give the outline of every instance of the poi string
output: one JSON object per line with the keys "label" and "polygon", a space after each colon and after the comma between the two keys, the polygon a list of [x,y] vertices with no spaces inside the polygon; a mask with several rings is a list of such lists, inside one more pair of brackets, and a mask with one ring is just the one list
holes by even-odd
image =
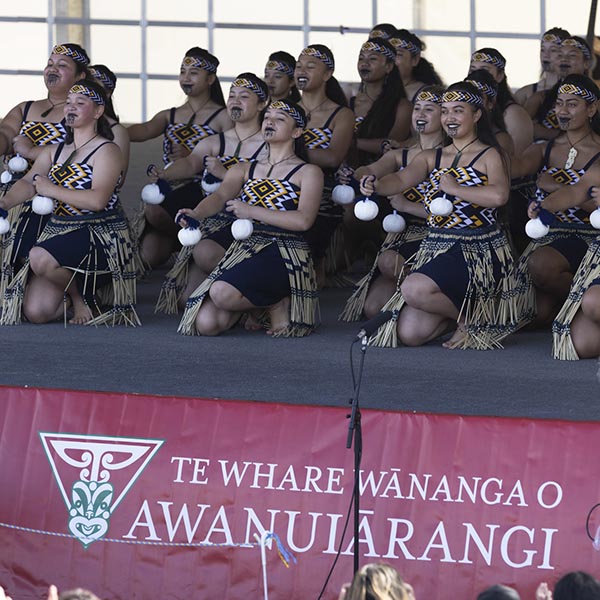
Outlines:
{"label": "poi string", "polygon": [[286,567],[288,569],[291,562],[297,563],[296,558],[284,547],[277,534],[270,532],[264,531],[260,537],[255,532],[254,537],[261,549],[261,561],[263,577],[264,600],[268,600],[268,587],[267,580],[266,557],[266,548],[271,549],[273,539],[275,540],[279,556]]}

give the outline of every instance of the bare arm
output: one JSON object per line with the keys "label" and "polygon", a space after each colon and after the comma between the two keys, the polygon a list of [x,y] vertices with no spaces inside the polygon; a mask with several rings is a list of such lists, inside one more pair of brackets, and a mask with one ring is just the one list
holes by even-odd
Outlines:
{"label": "bare arm", "polygon": [[36,193],[36,189],[33,183],[34,176],[38,180],[40,177],[47,178],[47,175],[52,165],[52,154],[56,149],[46,146],[43,153],[39,155],[32,167],[28,172],[11,187],[7,194],[0,199],[0,205],[2,208],[9,209],[32,198]]}
{"label": "bare arm", "polygon": [[114,142],[120,149],[122,157],[122,177],[121,186],[125,179],[128,169],[130,153],[130,141],[127,128],[119,124],[115,124],[112,128],[114,136]]}
{"label": "bare arm", "polygon": [[386,153],[375,162],[369,165],[363,166],[355,170],[354,176],[358,181],[364,176],[370,174],[374,175],[379,179],[398,170],[401,165],[399,164],[401,160],[402,150],[392,150]]}
{"label": "bare arm", "polygon": [[3,119],[0,125],[0,155],[10,154],[12,151],[12,144],[13,138],[17,136],[20,130],[23,117],[23,112],[24,102],[12,108]]}
{"label": "bare arm", "polygon": [[109,202],[115,189],[121,172],[122,160],[121,152],[116,144],[106,144],[95,153],[92,169],[92,188],[85,190],[74,190],[55,184],[45,176],[36,177],[33,183],[38,193],[64,202],[76,208],[98,212],[104,209]]}
{"label": "bare arm", "polygon": [[258,206],[251,206],[239,200],[232,200],[227,203],[227,210],[239,218],[253,219],[274,226],[293,231],[307,231],[315,221],[321,200],[323,185],[323,174],[320,168],[315,165],[306,165],[300,168],[298,181],[301,188],[298,209],[290,211],[273,210]]}
{"label": "bare arm", "polygon": [[349,150],[352,141],[354,124],[354,116],[350,109],[344,108],[338,112],[331,125],[332,129],[332,136],[329,147],[325,149],[316,148],[308,151],[310,162],[324,168],[337,168],[344,160]]}
{"label": "bare arm", "polygon": [[239,195],[247,176],[247,172],[250,167],[250,163],[238,163],[230,168],[227,172],[218,190],[208,196],[197,205],[195,209],[181,209],[176,216],[176,220],[181,215],[185,216],[186,214],[196,219],[200,220],[218,213],[225,207],[226,202],[235,198]]}
{"label": "bare arm", "polygon": [[542,168],[544,154],[546,147],[546,143],[533,143],[520,155],[515,156],[511,162],[511,177],[516,178],[523,177],[527,175],[532,175],[538,172]]}
{"label": "bare arm", "polygon": [[513,104],[506,108],[504,115],[507,131],[512,139],[514,146],[514,153],[517,155],[523,152],[527,147],[533,143],[534,128],[532,120],[526,110],[521,105]]}
{"label": "bare arm", "polygon": [[578,207],[589,212],[596,209],[596,202],[587,194],[590,187],[600,185],[600,166],[592,165],[575,185],[561,185],[561,187],[544,198],[543,203],[543,207],[552,212],[564,211],[573,207]]}
{"label": "bare arm", "polygon": [[158,113],[150,120],[146,122],[132,125],[127,128],[131,142],[141,142],[156,138],[163,133],[168,123],[169,110],[163,110]]}
{"label": "bare arm", "polygon": [[188,155],[173,162],[168,169],[159,170],[159,176],[169,181],[174,181],[192,178],[203,170],[204,166],[204,158],[207,156],[216,156],[219,148],[219,136],[216,134],[203,139],[195,146],[193,151]]}
{"label": "bare arm", "polygon": [[481,170],[487,174],[487,184],[483,186],[464,186],[458,183],[450,173],[445,173],[440,179],[440,189],[445,193],[450,194],[478,206],[497,208],[507,203],[510,191],[510,185],[509,178],[500,154],[496,149],[492,148],[485,153],[481,159],[483,163]]}
{"label": "bare arm", "polygon": [[418,153],[408,166],[402,170],[386,176],[378,180],[372,179],[368,176],[361,179],[361,192],[366,195],[371,195],[375,190],[378,194],[390,197],[403,192],[409,188],[417,185],[426,179],[430,172],[435,156],[435,151],[431,150],[428,150]]}

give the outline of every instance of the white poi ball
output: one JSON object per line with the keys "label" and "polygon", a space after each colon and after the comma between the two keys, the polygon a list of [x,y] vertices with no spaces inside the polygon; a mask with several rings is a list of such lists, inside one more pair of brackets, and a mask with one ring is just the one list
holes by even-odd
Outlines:
{"label": "white poi ball", "polygon": [[252,220],[248,219],[236,219],[233,223],[231,227],[231,232],[235,240],[243,240],[247,239],[252,235],[253,231],[253,225]]}
{"label": "white poi ball", "polygon": [[344,184],[338,184],[333,188],[331,197],[333,202],[339,205],[347,205],[352,203],[355,199],[355,192],[352,186]]}
{"label": "white poi ball", "polygon": [[1,217],[0,218],[0,235],[3,235],[7,233],[10,229],[10,223],[7,218]]}
{"label": "white poi ball", "polygon": [[394,210],[393,213],[386,216],[383,221],[383,229],[388,233],[400,233],[405,230],[406,226],[406,222],[403,216],[399,214]]}
{"label": "white poi ball", "polygon": [[47,215],[53,212],[54,206],[54,200],[48,197],[40,195],[35,195],[32,201],[32,209],[36,214],[43,215]]}
{"label": "white poi ball", "polygon": [[10,171],[6,170],[4,170],[0,175],[0,182],[5,185],[9,183],[12,179],[12,175]]}
{"label": "white poi ball", "polygon": [[206,177],[206,171],[201,181],[201,186],[203,191],[207,194],[211,194],[218,190],[222,182],[221,180],[213,181],[207,181],[205,177]]}
{"label": "white poi ball", "polygon": [[590,217],[590,222],[593,227],[597,229],[600,229],[600,208],[598,208],[591,212]]}
{"label": "white poi ball", "polygon": [[539,217],[534,219],[530,219],[525,226],[525,230],[528,236],[533,239],[538,239],[543,237],[549,232],[549,227],[542,222]]}
{"label": "white poi ball", "polygon": [[445,197],[437,197],[430,203],[429,208],[432,215],[439,216],[449,216],[453,211],[453,203]]}
{"label": "white poi ball", "polygon": [[355,204],[354,211],[355,216],[360,220],[365,221],[370,221],[376,218],[378,214],[379,210],[377,203],[367,198],[363,199],[365,200],[360,200]]}
{"label": "white poi ball", "polygon": [[160,190],[159,185],[155,183],[151,183],[144,186],[141,193],[141,197],[144,202],[148,204],[159,204],[163,202],[164,196]]}
{"label": "white poi ball", "polygon": [[28,166],[28,161],[24,158],[17,154],[17,155],[11,158],[8,163],[8,168],[13,172],[17,173],[22,172],[26,170]]}
{"label": "white poi ball", "polygon": [[197,244],[201,239],[201,233],[200,229],[196,228],[182,228],[178,233],[178,239],[182,246],[193,246]]}

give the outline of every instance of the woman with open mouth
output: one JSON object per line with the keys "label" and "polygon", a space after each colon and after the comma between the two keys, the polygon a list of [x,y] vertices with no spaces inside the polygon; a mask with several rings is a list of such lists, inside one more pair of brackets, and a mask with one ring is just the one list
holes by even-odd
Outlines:
{"label": "woman with open mouth", "polygon": [[[232,83],[227,102],[227,111],[234,123],[234,127],[201,140],[190,155],[176,161],[167,169],[157,171],[156,175],[169,181],[189,178],[204,172],[204,181],[211,177],[213,186],[217,187],[231,167],[241,162],[254,161],[267,155],[267,148],[261,127],[261,115],[268,102],[268,89],[266,83],[252,73],[242,73]],[[172,313],[185,306],[188,297],[216,266],[223,257],[232,240],[230,229],[233,219],[229,213],[223,211],[204,220],[202,228],[203,238],[194,247],[182,247],[174,265],[165,278],[156,307],[158,311]],[[210,188],[205,185],[207,191],[195,198],[194,208],[204,195],[210,195]]]}
{"label": "woman with open mouth", "polygon": [[353,137],[354,115],[347,105],[347,100],[337,80],[334,76],[335,64],[334,56],[328,47],[315,43],[303,49],[298,58],[295,71],[296,84],[301,93],[300,103],[307,116],[307,126],[304,137],[310,163],[320,166],[326,176],[319,213],[313,226],[306,234],[317,270],[319,285],[324,285],[327,277],[332,276],[336,273],[343,251],[340,234],[343,215],[343,209],[331,200],[331,192],[335,184],[335,173],[346,157],[350,149]]}
{"label": "woman with open mouth", "polygon": [[181,226],[188,226],[190,218],[203,220],[225,209],[238,220],[252,220],[253,226],[247,237],[233,242],[217,266],[189,298],[179,328],[180,334],[217,335],[233,327],[243,314],[252,313],[255,328],[265,327],[269,335],[298,337],[309,334],[315,327],[317,296],[315,273],[308,246],[302,235],[315,221],[322,195],[323,177],[319,166],[306,164],[303,137],[308,118],[302,108],[286,100],[278,100],[268,105],[261,129],[268,146],[268,155],[254,162],[239,163],[228,170],[220,187],[193,210],[183,208],[178,217]]}
{"label": "woman with open mouth", "polygon": [[429,232],[416,253],[407,263],[411,269],[400,288],[382,308],[394,312],[393,318],[381,328],[373,343],[385,346],[395,346],[399,343],[410,346],[419,346],[437,338],[450,330],[454,330],[453,336],[442,345],[447,348],[464,348],[487,349],[498,347],[502,339],[516,328],[527,297],[516,289],[512,253],[504,232],[496,224],[496,210],[507,202],[509,191],[508,163],[493,134],[481,95],[471,83],[459,82],[449,87],[442,96],[441,124],[451,141],[446,147],[422,151],[403,170],[379,179],[369,174],[361,179],[361,191],[366,195],[379,194],[391,196],[429,179],[424,201],[428,214]]}
{"label": "woman with open mouth", "polygon": [[581,298],[589,282],[588,276],[592,275],[593,255],[588,252],[590,248],[597,245],[598,231],[590,223],[590,214],[596,207],[593,190],[600,182],[600,119],[597,112],[597,102],[600,97],[600,91],[591,79],[583,75],[570,75],[559,85],[555,110],[561,133],[558,137],[545,143],[532,145],[517,166],[524,172],[537,173],[537,194],[528,211],[531,219],[542,218],[547,228],[545,235],[531,241],[520,259],[518,274],[524,284],[532,283],[535,294],[535,314],[530,317],[534,325],[547,327],[553,322],[554,340],[554,357],[564,359],[578,359],[576,346],[571,336],[570,324],[581,304]]}
{"label": "woman with open mouth", "polygon": [[[428,232],[426,221],[427,214],[423,203],[427,180],[421,184],[389,197],[389,203],[392,209],[402,214],[406,221],[406,228],[400,233],[388,233],[369,272],[359,281],[342,314],[341,319],[349,321],[355,321],[365,317],[369,320],[377,314],[396,291],[399,280],[406,274],[404,268],[406,263],[415,253]],[[367,175],[372,175],[380,179],[385,176],[403,169],[422,151],[441,147],[448,141],[441,125],[441,102],[444,89],[440,86],[426,86],[417,95],[413,104],[412,125],[417,134],[415,143],[410,147],[387,151],[376,163],[358,169],[353,176],[358,180]]]}
{"label": "woman with open mouth", "polygon": [[71,87],[64,108],[67,135],[64,143],[45,148],[38,156],[31,169],[0,201],[0,206],[6,210],[36,195],[51,204],[52,214],[42,234],[29,252],[28,260],[10,283],[6,291],[1,323],[5,325],[20,323],[22,315],[32,323],[47,323],[66,315],[68,299],[72,313],[70,322],[76,324],[139,324],[135,309],[135,277],[132,246],[128,225],[118,207],[119,202],[116,190],[121,173],[122,157],[118,146],[112,142],[112,131],[104,116],[106,97],[103,89],[96,81],[85,79]]}
{"label": "woman with open mouth", "polygon": [[[200,141],[213,134],[230,129],[233,125],[225,109],[225,103],[217,73],[219,60],[205,49],[193,47],[186,52],[180,67],[179,84],[186,97],[186,102],[180,106],[160,111],[150,121],[130,126],[128,131],[132,142],[142,142],[163,135],[163,161],[165,166],[189,155]],[[161,205],[144,205],[143,218],[138,219],[138,231],[141,257],[148,269],[164,264],[177,248],[177,230],[173,225],[173,217],[180,207],[194,207],[201,193],[200,178],[192,176],[188,179],[182,179],[176,189],[166,197]]]}
{"label": "woman with open mouth", "polygon": [[[17,173],[11,173],[11,181],[2,186],[5,191],[26,173],[45,146],[64,142],[66,131],[64,117],[64,108],[69,90],[75,82],[86,76],[89,58],[85,50],[79,45],[68,43],[54,46],[44,71],[44,83],[48,91],[47,97],[40,100],[22,102],[8,112],[0,125],[0,153],[7,159],[17,154],[27,160],[27,165],[24,171]],[[30,201],[16,206],[10,213],[11,230],[0,248],[0,296],[17,268],[26,261],[29,251],[43,230],[48,218],[32,212]]]}

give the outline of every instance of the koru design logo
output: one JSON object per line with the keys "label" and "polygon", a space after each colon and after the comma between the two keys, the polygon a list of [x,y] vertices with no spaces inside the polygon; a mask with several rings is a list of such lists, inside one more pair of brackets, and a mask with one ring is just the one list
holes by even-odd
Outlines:
{"label": "koru design logo", "polygon": [[41,441],[62,496],[69,512],[68,530],[74,536],[87,548],[91,543],[103,537],[108,531],[110,517],[164,442],[163,440],[136,438],[93,436],[40,432]]}

